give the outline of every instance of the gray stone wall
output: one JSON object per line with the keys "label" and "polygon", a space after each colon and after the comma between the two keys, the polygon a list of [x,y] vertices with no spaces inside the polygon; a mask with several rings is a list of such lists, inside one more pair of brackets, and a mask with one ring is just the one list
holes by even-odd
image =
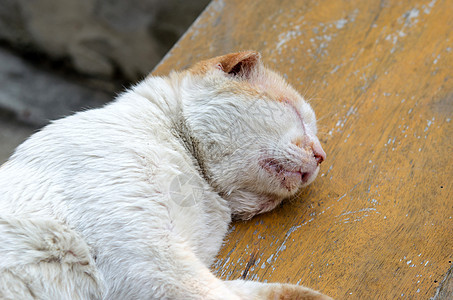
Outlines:
{"label": "gray stone wall", "polygon": [[103,78],[111,78],[117,72],[121,72],[128,80],[135,80],[148,73],[153,67],[194,20],[209,1],[204,0],[91,0],[0,0],[0,39],[6,41],[12,45],[24,47],[45,53],[51,58],[58,59],[68,59],[76,71]]}

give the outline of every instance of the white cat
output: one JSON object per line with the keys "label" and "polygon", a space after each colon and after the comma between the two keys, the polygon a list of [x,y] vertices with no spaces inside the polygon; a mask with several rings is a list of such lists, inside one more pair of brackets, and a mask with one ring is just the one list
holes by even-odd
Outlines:
{"label": "white cat", "polygon": [[29,138],[0,169],[0,299],[331,299],[303,286],[276,283],[268,284],[244,280],[223,281],[215,277],[209,269],[221,245],[232,217],[246,219],[274,208],[284,199],[314,180],[325,155],[318,141],[315,116],[309,104],[279,76],[262,65],[259,54],[250,50],[203,61],[186,71],[172,73],[167,77],[149,77],[103,108],[85,111],[54,122]]}

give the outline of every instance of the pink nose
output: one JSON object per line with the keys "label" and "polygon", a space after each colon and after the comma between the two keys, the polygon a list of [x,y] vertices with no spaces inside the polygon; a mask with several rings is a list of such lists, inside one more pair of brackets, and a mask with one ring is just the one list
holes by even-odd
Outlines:
{"label": "pink nose", "polygon": [[313,153],[318,165],[322,163],[326,158],[326,154],[320,144],[319,141],[315,141],[312,145],[312,149]]}

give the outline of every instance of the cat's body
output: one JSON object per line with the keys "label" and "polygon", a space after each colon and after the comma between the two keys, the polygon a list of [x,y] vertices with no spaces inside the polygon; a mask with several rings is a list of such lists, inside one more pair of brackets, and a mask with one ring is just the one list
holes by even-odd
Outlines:
{"label": "cat's body", "polygon": [[216,278],[208,269],[220,247],[232,217],[245,218],[273,209],[283,199],[314,180],[325,155],[316,137],[315,117],[309,105],[278,76],[264,68],[255,52],[242,52],[205,61],[184,72],[171,74],[166,78],[150,77],[104,108],[83,112],[54,122],[28,139],[0,169],[0,299],[271,299],[285,296],[289,299],[312,299],[325,297],[304,287],[278,284],[265,284],[241,280],[225,282]]}

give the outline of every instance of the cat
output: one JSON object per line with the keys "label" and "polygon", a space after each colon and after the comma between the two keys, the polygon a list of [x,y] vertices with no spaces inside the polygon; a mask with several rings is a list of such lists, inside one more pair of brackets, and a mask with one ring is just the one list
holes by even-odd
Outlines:
{"label": "cat", "polygon": [[258,52],[244,51],[202,61],[184,71],[172,72],[166,77],[149,76],[103,108],[88,110],[53,122],[24,142],[0,169],[0,299],[332,299],[306,287],[296,285],[239,280],[221,281],[208,270],[220,248],[232,219],[249,219],[255,215],[269,211],[314,180],[326,155],[318,140],[315,114],[309,104],[277,74],[264,66]]}

